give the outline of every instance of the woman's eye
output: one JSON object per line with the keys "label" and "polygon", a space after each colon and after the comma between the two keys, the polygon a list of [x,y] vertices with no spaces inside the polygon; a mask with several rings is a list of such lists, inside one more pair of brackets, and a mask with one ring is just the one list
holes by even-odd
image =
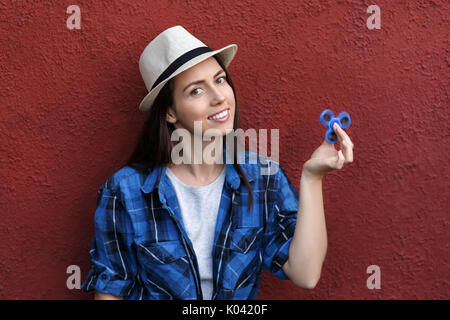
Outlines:
{"label": "woman's eye", "polygon": [[[226,81],[226,77],[224,76],[220,77],[215,81],[217,81],[220,83],[222,83]],[[195,94],[196,90],[201,90],[200,88],[197,88],[193,89],[190,93],[190,94],[196,96],[194,95],[198,95],[199,94]],[[218,79],[223,79],[223,81],[219,81],[220,80]]]}
{"label": "woman's eye", "polygon": [[[197,90],[200,90],[200,88],[195,88],[195,89],[191,91],[191,95],[192,94]],[[198,94],[193,94],[195,95],[196,95]]]}

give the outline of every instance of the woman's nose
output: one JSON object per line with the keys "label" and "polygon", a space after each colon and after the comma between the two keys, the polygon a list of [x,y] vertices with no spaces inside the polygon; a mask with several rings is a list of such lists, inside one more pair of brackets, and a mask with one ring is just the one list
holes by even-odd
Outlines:
{"label": "woman's nose", "polygon": [[219,104],[225,100],[225,96],[223,92],[222,92],[220,88],[213,88],[212,91],[212,100],[213,104]]}

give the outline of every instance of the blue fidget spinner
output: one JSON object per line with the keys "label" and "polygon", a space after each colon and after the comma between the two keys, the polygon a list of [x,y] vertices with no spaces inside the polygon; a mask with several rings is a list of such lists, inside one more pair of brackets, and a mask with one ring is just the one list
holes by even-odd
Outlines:
{"label": "blue fidget spinner", "polygon": [[338,141],[337,136],[333,129],[334,122],[338,124],[343,130],[349,127],[351,123],[351,118],[347,112],[343,111],[337,116],[339,117],[334,117],[333,111],[329,109],[325,109],[321,114],[319,119],[321,124],[328,127],[328,129],[325,134],[325,139],[330,143],[334,143]]}

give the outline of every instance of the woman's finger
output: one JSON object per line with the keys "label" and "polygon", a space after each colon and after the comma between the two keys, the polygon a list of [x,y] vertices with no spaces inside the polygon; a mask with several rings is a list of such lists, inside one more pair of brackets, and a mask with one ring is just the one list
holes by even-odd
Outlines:
{"label": "woman's finger", "polygon": [[353,162],[353,144],[349,136],[348,135],[339,125],[335,124],[334,129],[336,133],[342,149],[345,160],[345,163],[349,163]]}
{"label": "woman's finger", "polygon": [[353,144],[350,138],[346,132],[346,131],[341,128],[336,122],[333,127],[334,130],[337,135],[340,142],[347,141],[353,148]]}
{"label": "woman's finger", "polygon": [[325,159],[325,163],[328,168],[337,169],[342,169],[345,163],[345,159],[343,155],[342,150],[338,150],[340,151],[337,154],[337,156],[328,157]]}
{"label": "woman's finger", "polygon": [[336,168],[338,169],[342,169],[343,165],[344,166],[346,158],[345,160],[345,158],[341,149],[340,151],[339,149],[338,154],[338,158],[336,164]]}

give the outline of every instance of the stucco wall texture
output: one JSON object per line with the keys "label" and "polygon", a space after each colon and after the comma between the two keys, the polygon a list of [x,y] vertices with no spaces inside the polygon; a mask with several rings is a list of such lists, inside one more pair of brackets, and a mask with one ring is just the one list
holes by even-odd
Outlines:
{"label": "stucco wall texture", "polygon": [[[347,131],[354,143],[354,163],[324,177],[323,189],[329,246],[320,281],[314,290],[301,289],[264,271],[258,299],[450,299],[449,258],[449,96],[449,55],[448,48],[449,2],[444,0],[424,1],[293,1],[185,1],[41,1],[0,1],[1,98],[0,189],[0,299],[92,299],[93,295],[66,287],[68,265],[80,266],[82,281],[90,268],[88,252],[94,229],[93,221],[98,187],[114,172],[120,168],[132,152],[145,119],[137,106],[147,92],[138,69],[139,56],[149,41],[166,28],[180,24],[215,50],[234,42],[240,47],[229,69],[238,91],[241,128],[280,129],[280,161],[298,191],[302,165],[323,140],[324,130],[317,119],[324,108],[350,112],[353,124]],[[81,29],[68,30],[66,8],[73,3],[81,8]],[[370,15],[366,10],[373,3],[381,8],[381,29],[369,30],[365,23]],[[370,264],[380,266],[382,288],[369,290],[366,283]]]}

